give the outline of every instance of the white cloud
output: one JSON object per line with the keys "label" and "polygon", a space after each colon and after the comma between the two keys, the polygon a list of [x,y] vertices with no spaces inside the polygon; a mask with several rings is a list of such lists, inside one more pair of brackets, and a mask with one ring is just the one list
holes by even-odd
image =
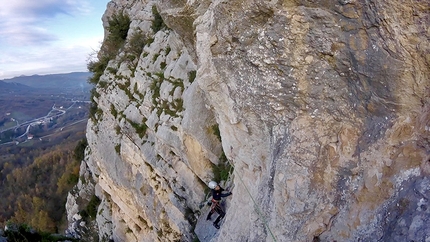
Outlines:
{"label": "white cloud", "polygon": [[109,0],[55,0],[40,0],[36,1],[20,0],[9,0],[0,6],[0,53],[0,79],[21,75],[43,74],[76,71],[86,71],[86,61],[89,54],[99,47],[103,36],[101,16],[105,9],[93,6]]}
{"label": "white cloud", "polygon": [[43,74],[64,72],[77,71],[86,71],[86,59],[88,54],[91,50],[90,47],[77,45],[73,46],[54,46],[42,49],[33,49],[25,51],[14,51],[5,53],[0,59],[0,80],[18,75],[24,75]]}
{"label": "white cloud", "polygon": [[82,0],[68,0],[64,1],[54,0],[40,0],[36,1],[20,0],[14,0],[3,3],[0,10],[0,16],[25,16],[31,18],[37,19],[46,17],[48,18],[52,18],[59,14],[66,14],[68,15],[81,14],[88,11],[90,5],[88,1]]}
{"label": "white cloud", "polygon": [[69,0],[65,1],[51,0],[40,0],[36,1],[20,0],[13,0],[2,3],[0,10],[0,34],[3,38],[0,42],[17,45],[36,44],[45,44],[48,42],[56,40],[55,34],[50,33],[46,30],[46,26],[52,21],[59,15],[64,15],[75,16],[87,14],[90,10],[90,6],[88,2],[83,0]]}

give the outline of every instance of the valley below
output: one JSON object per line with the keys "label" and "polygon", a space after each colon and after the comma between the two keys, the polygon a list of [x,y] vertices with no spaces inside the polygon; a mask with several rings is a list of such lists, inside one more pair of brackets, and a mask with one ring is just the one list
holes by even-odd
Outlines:
{"label": "valley below", "polygon": [[23,77],[0,81],[0,194],[3,199],[0,203],[0,226],[2,227],[11,222],[19,224],[26,224],[40,231],[51,232],[63,232],[65,210],[64,205],[67,193],[77,181],[80,161],[77,152],[79,145],[84,144],[86,127],[89,114],[91,85],[87,84],[88,73],[71,73],[54,75]]}

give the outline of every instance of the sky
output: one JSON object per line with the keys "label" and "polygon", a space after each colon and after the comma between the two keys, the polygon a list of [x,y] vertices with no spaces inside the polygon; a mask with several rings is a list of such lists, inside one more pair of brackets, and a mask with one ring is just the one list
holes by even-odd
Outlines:
{"label": "sky", "polygon": [[101,18],[109,0],[0,0],[0,80],[23,75],[39,75],[74,72],[79,71],[87,71],[86,64],[90,54],[99,49],[104,33]]}

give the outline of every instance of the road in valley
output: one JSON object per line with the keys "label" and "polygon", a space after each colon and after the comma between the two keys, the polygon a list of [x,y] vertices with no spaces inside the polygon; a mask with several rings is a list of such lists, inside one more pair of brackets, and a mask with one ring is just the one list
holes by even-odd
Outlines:
{"label": "road in valley", "polygon": [[[67,108],[65,109],[61,108],[63,107],[57,108],[55,104],[52,107],[48,114],[42,117],[36,118],[22,123],[20,124],[16,119],[16,126],[3,130],[0,131],[0,133],[10,130],[14,129],[15,131],[24,126],[27,126],[24,133],[15,138],[16,139],[21,138],[25,136],[29,133],[31,127],[48,121],[53,118],[57,118],[63,115],[70,109],[78,102],[87,102],[85,101],[73,101],[73,103]],[[70,126],[83,121],[87,120],[87,118],[85,118],[77,121],[69,125],[62,127],[61,130],[66,127]],[[1,145],[11,144],[12,143],[16,143],[16,141],[12,141],[6,143],[0,144]],[[42,137],[39,138],[43,138],[49,136],[51,135],[49,135]]]}
{"label": "road in valley", "polygon": [[[21,135],[16,138],[21,138],[28,134],[31,127],[32,126],[38,125],[45,122],[47,119],[56,118],[57,118],[65,114],[66,112],[65,110],[59,109],[55,107],[55,103],[53,106],[46,116],[41,117],[36,119],[34,119],[23,124],[20,125],[23,126],[28,125],[25,132]],[[53,114],[53,112],[58,112],[60,113]],[[75,102],[69,107],[69,108],[75,104]],[[15,131],[18,128],[20,127],[15,127]]]}

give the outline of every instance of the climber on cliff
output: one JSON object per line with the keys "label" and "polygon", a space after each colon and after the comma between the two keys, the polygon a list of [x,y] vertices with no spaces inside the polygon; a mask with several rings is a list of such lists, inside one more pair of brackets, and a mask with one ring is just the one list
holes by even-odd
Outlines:
{"label": "climber on cliff", "polygon": [[220,215],[218,217],[213,224],[215,228],[219,229],[220,227],[218,224],[221,219],[225,216],[225,212],[221,206],[221,199],[222,197],[226,197],[232,195],[231,191],[227,193],[221,193],[225,190],[219,186],[216,181],[210,181],[208,185],[211,190],[212,194],[212,198],[211,202],[208,203],[208,205],[211,205],[211,209],[208,215],[207,216],[207,220],[210,220],[213,213],[216,212]]}

